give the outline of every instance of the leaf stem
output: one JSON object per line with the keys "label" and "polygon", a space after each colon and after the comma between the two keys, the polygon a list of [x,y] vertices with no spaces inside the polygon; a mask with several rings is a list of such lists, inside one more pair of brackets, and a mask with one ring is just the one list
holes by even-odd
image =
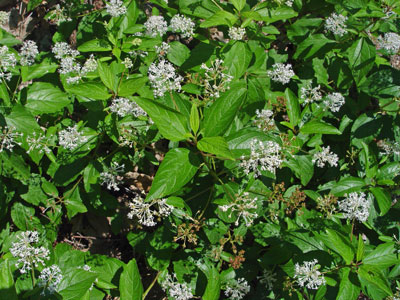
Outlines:
{"label": "leaf stem", "polygon": [[142,299],[143,300],[145,299],[147,295],[150,291],[156,282],[158,278],[161,273],[161,271],[159,271],[154,279],[150,285],[147,289],[143,294]]}

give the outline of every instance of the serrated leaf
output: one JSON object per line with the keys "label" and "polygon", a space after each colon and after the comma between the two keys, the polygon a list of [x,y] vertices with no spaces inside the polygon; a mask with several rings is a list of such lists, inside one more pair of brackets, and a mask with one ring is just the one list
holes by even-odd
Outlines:
{"label": "serrated leaf", "polygon": [[119,287],[121,300],[142,300],[143,291],[143,287],[140,275],[137,264],[135,259],[133,259],[125,266],[120,278],[120,282]]}
{"label": "serrated leaf", "polygon": [[231,88],[226,92],[209,107],[204,113],[203,129],[204,136],[216,136],[223,135],[229,127],[234,119],[237,113],[240,106],[242,105],[246,95],[246,84],[243,82],[238,82],[231,85]]}
{"label": "serrated leaf", "polygon": [[332,125],[322,121],[314,120],[307,123],[300,128],[300,132],[302,133],[309,134],[324,134],[341,135],[341,133],[337,128]]}
{"label": "serrated leaf", "polygon": [[147,113],[157,126],[161,134],[166,138],[172,141],[178,141],[185,140],[191,135],[188,127],[189,121],[189,116],[186,116],[181,113],[162,104],[150,99],[142,98],[135,98],[136,103]]}
{"label": "serrated leaf", "polygon": [[170,150],[165,156],[155,176],[150,190],[146,199],[149,200],[161,198],[176,192],[192,179],[200,166],[200,162],[198,157],[188,149],[184,148],[176,148]]}
{"label": "serrated leaf", "polygon": [[222,137],[205,137],[198,142],[197,146],[199,150],[216,155],[217,157],[226,158],[233,160],[235,159],[230,150],[229,149],[228,144],[224,138]]}

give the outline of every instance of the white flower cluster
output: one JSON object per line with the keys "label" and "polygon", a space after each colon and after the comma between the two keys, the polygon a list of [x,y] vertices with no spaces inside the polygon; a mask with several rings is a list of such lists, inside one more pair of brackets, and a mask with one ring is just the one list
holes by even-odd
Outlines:
{"label": "white flower cluster", "polygon": [[127,10],[127,8],[123,5],[123,1],[119,0],[110,0],[109,3],[106,4],[106,9],[109,14],[113,17],[118,17],[124,14],[126,14]]}
{"label": "white flower cluster", "polygon": [[400,35],[397,34],[393,32],[388,32],[390,33],[385,33],[383,38],[381,35],[378,39],[378,47],[384,49],[392,54],[396,54],[399,52],[400,48]]}
{"label": "white flower cluster", "polygon": [[23,44],[20,50],[20,64],[24,66],[28,66],[33,64],[35,61],[35,59],[39,53],[37,44],[34,41],[28,40],[23,43]]}
{"label": "white flower cluster", "polygon": [[164,279],[161,284],[162,289],[167,293],[169,297],[173,298],[175,300],[188,300],[193,298],[194,296],[192,293],[190,288],[187,283],[180,283],[178,282],[175,274],[174,273],[172,277],[169,273]]}
{"label": "white flower cluster", "polygon": [[[137,194],[129,204],[131,210],[127,215],[130,220],[134,217],[138,218],[138,222],[143,225],[151,227],[156,225],[155,217],[165,217],[169,216],[173,209],[173,207],[166,203],[166,199],[156,199],[149,202],[145,202],[142,195]],[[153,207],[157,205],[158,207],[158,211]]]}
{"label": "white flower cluster", "polygon": [[139,50],[133,50],[128,53],[135,58],[139,56],[139,57],[144,58],[148,56],[148,52],[143,50],[137,49]]}
{"label": "white flower cluster", "polygon": [[56,4],[53,9],[53,10],[49,12],[49,16],[48,18],[59,25],[64,22],[67,22],[72,21],[72,18],[68,16],[67,12],[65,9],[65,7],[61,7],[60,4]]}
{"label": "white flower cluster", "polygon": [[170,49],[170,45],[168,43],[164,42],[161,42],[163,43],[159,46],[155,46],[156,53],[157,53],[159,57],[162,57],[167,55]]}
{"label": "white flower cluster", "polygon": [[233,78],[234,77],[224,72],[226,68],[223,65],[224,61],[220,59],[216,59],[215,61],[211,61],[211,65],[209,68],[204,62],[200,68],[205,70],[205,78],[204,82],[205,90],[204,94],[209,97],[218,98],[220,97],[220,92],[224,92],[230,88],[229,85]]}
{"label": "white flower cluster", "polygon": [[360,193],[354,192],[347,195],[346,193],[346,198],[343,200],[338,202],[339,209],[343,211],[343,215],[348,219],[352,220],[356,219],[361,222],[365,222],[368,219],[369,213],[370,204],[366,197],[365,193],[361,192]]}
{"label": "white flower cluster", "polygon": [[123,117],[130,115],[132,115],[135,117],[143,116],[147,116],[146,112],[135,102],[130,100],[126,98],[115,98],[117,99],[113,99],[111,106],[110,104],[110,109],[112,113],[117,113],[118,116]]}
{"label": "white flower cluster", "polygon": [[318,87],[313,88],[311,84],[309,84],[305,87],[302,87],[300,91],[300,99],[304,100],[303,101],[302,104],[304,106],[309,103],[312,103],[316,101],[320,101],[322,99],[322,95],[320,87],[320,85],[316,86]]}
{"label": "white flower cluster", "polygon": [[331,32],[336,35],[341,36],[342,36],[347,33],[347,25],[345,24],[348,18],[347,17],[340,14],[332,13],[330,17],[328,17],[325,21],[325,30]]}
{"label": "white flower cluster", "polygon": [[263,274],[262,275],[257,277],[257,278],[262,285],[263,283],[267,290],[272,290],[274,285],[277,280],[276,277],[276,273],[270,270],[263,270]]}
{"label": "white flower cluster", "polygon": [[13,256],[18,258],[17,265],[21,273],[25,273],[30,270],[34,267],[38,267],[40,264],[44,265],[44,261],[50,259],[49,254],[50,254],[49,250],[44,247],[36,247],[31,244],[35,244],[39,242],[39,237],[38,232],[34,231],[26,231],[20,233],[17,238],[18,240],[17,242],[13,242],[10,251]]}
{"label": "white flower cluster", "polygon": [[239,219],[242,217],[247,227],[252,226],[254,219],[258,217],[256,212],[257,206],[257,198],[250,198],[248,192],[244,192],[242,195],[238,196],[234,202],[229,204],[220,206],[220,209],[225,212],[230,210],[229,218],[233,214],[237,215],[237,218],[234,225],[239,226]]}
{"label": "white flower cluster", "polygon": [[283,84],[285,84],[289,83],[291,78],[295,76],[295,74],[292,68],[291,64],[276,63],[272,66],[272,70],[267,70],[267,75],[274,81],[279,82]]}
{"label": "white flower cluster", "polygon": [[262,175],[259,169],[259,166],[262,171],[268,171],[272,173],[275,173],[276,168],[280,167],[280,166],[283,161],[280,153],[281,149],[280,145],[272,141],[268,141],[265,143],[256,139],[253,139],[250,144],[250,150],[251,152],[249,157],[242,156],[240,165],[244,170],[245,174],[248,174],[253,171],[256,178]]}
{"label": "white flower cluster", "polygon": [[7,149],[8,151],[12,151],[15,145],[21,145],[21,143],[16,140],[20,138],[24,135],[22,133],[16,132],[14,127],[6,127],[8,126],[2,127],[0,125],[0,153],[4,151],[4,149]]}
{"label": "white flower cluster", "polygon": [[48,145],[48,140],[44,133],[42,132],[39,133],[35,132],[31,135],[28,135],[26,138],[27,143],[29,146],[27,153],[30,153],[35,150],[38,150],[39,153],[50,153],[51,151],[49,143]]}
{"label": "white flower cluster", "polygon": [[127,57],[122,62],[122,63],[125,67],[126,68],[128,69],[133,67],[133,63],[131,59]]}
{"label": "white flower cluster", "polygon": [[11,72],[9,72],[10,68],[11,68],[15,67],[17,63],[17,59],[15,55],[15,54],[10,52],[7,46],[4,46],[0,47],[0,78],[10,81],[12,76]]}
{"label": "white flower cluster", "polygon": [[234,280],[228,283],[227,285],[224,293],[226,297],[227,297],[231,300],[238,300],[243,299],[244,296],[250,292],[250,286],[247,281],[243,278],[239,278],[238,280]]}
{"label": "white flower cluster", "polygon": [[168,27],[167,23],[162,16],[152,16],[148,18],[148,19],[144,24],[145,30],[146,28],[146,35],[153,37],[161,36],[161,37],[167,32],[168,28]]}
{"label": "white flower cluster", "polygon": [[261,110],[261,111],[257,109],[256,112],[256,117],[257,117],[253,122],[253,124],[263,131],[266,132],[267,132],[276,125],[275,124],[273,117],[273,111],[265,109]]}
{"label": "white flower cluster", "polygon": [[182,15],[177,14],[172,17],[170,24],[171,30],[174,32],[180,33],[182,38],[189,38],[193,36],[194,32],[195,23],[189,18]]}
{"label": "white flower cluster", "polygon": [[52,51],[57,59],[60,59],[60,65],[62,67],[58,70],[60,74],[68,75],[66,80],[68,84],[76,83],[89,73],[95,71],[97,68],[97,62],[92,54],[89,59],[86,60],[83,66],[78,62],[76,61],[76,57],[80,54],[79,51],[72,49],[67,43],[63,42],[57,42],[52,49]]}
{"label": "white flower cluster", "polygon": [[323,104],[333,112],[338,112],[343,105],[345,104],[345,100],[344,96],[340,93],[334,92],[336,93],[331,93],[326,96],[323,102]]}
{"label": "white flower cluster", "polygon": [[9,21],[10,13],[5,11],[0,11],[0,25],[4,25]]}
{"label": "white flower cluster", "polygon": [[229,37],[233,40],[243,40],[244,36],[245,36],[246,32],[245,28],[237,27],[230,27],[228,33]]}
{"label": "white flower cluster", "polygon": [[321,151],[314,154],[312,160],[312,162],[316,164],[318,167],[323,168],[327,162],[331,167],[335,166],[336,168],[339,159],[336,153],[330,152],[330,146],[326,146],[328,147],[321,147]]}
{"label": "white flower cluster", "polygon": [[60,131],[59,134],[59,144],[65,148],[71,151],[75,149],[84,143],[88,141],[87,137],[82,135],[82,133],[78,131],[78,127],[79,126],[76,125],[68,127],[65,129]]}
{"label": "white flower cluster", "polygon": [[51,265],[51,266],[44,269],[42,271],[39,276],[39,280],[38,284],[40,287],[44,287],[46,289],[51,293],[54,293],[57,289],[59,284],[63,278],[63,276],[60,268],[56,265]]}
{"label": "white flower cluster", "polygon": [[385,155],[396,155],[400,156],[400,143],[396,141],[384,140],[383,140],[379,142],[378,145],[384,152],[382,153]]}
{"label": "white flower cluster", "polygon": [[152,63],[149,68],[148,73],[149,80],[154,90],[154,95],[157,97],[162,97],[167,91],[171,91],[176,90],[180,91],[181,87],[181,83],[183,79],[180,75],[176,74],[175,69],[171,63],[163,59],[156,63]]}
{"label": "white flower cluster", "polygon": [[112,162],[110,167],[104,172],[100,173],[100,177],[101,183],[106,185],[108,190],[120,191],[119,190],[121,189],[117,186],[122,183],[122,178],[120,175],[124,170],[124,164],[120,165],[116,162]]}
{"label": "white flower cluster", "polygon": [[295,264],[295,273],[294,278],[297,278],[297,282],[301,287],[305,286],[309,289],[318,289],[321,285],[325,285],[326,281],[323,275],[319,270],[318,261],[315,259],[311,261],[307,261],[303,262],[303,265]]}

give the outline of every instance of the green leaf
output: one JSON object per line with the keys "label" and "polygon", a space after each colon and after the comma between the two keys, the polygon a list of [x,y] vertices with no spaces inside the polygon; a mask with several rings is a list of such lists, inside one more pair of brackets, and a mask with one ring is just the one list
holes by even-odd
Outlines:
{"label": "green leaf", "polygon": [[188,126],[189,120],[188,116],[186,116],[177,111],[166,106],[153,100],[144,98],[140,98],[136,97],[135,100],[140,107],[147,112],[147,113],[157,126],[161,134],[166,138],[172,141],[178,141],[185,140],[191,135]]}
{"label": "green leaf", "polygon": [[82,299],[95,281],[97,276],[95,273],[91,273],[83,270],[82,269],[72,268],[70,272],[63,274],[63,278],[58,287],[58,292],[62,297],[63,300],[71,300]]}
{"label": "green leaf", "polygon": [[141,77],[137,78],[132,78],[124,80],[122,80],[121,84],[118,91],[118,96],[123,97],[128,97],[133,95],[142,89],[148,80],[148,78],[146,77]]}
{"label": "green leaf", "polygon": [[217,269],[213,266],[208,266],[205,268],[201,268],[202,270],[205,274],[207,278],[207,284],[206,289],[202,297],[203,300],[218,300],[220,295],[221,287],[221,279]]}
{"label": "green leaf", "polygon": [[195,135],[196,134],[197,134],[199,128],[200,122],[198,109],[196,104],[194,103],[193,103],[191,108],[190,119],[190,124],[191,128]]}
{"label": "green leaf", "polygon": [[8,126],[12,126],[17,130],[15,131],[21,132],[27,134],[33,133],[35,131],[40,130],[40,128],[35,119],[30,112],[27,111],[24,107],[19,105],[15,105],[12,109],[11,113],[5,117]]}
{"label": "green leaf", "polygon": [[302,133],[309,134],[324,134],[341,135],[341,133],[337,128],[330,124],[324,122],[322,121],[314,120],[307,123],[300,128],[300,132]]}
{"label": "green leaf", "polygon": [[100,39],[94,39],[81,44],[77,49],[78,51],[83,52],[105,52],[110,51],[112,50],[112,46],[108,41]]}
{"label": "green leaf", "polygon": [[[23,199],[27,202],[37,206],[41,203],[46,205],[46,201],[48,198],[44,193],[41,188],[40,174],[32,174],[29,183],[28,191],[26,194],[22,194],[21,197]],[[36,175],[37,176],[32,176],[32,175]]]}
{"label": "green leaf", "polygon": [[118,91],[117,90],[118,85],[119,81],[118,77],[113,72],[110,66],[105,63],[98,61],[98,70],[101,80],[107,88],[108,88],[114,92]]}
{"label": "green leaf", "polygon": [[246,96],[246,84],[243,82],[239,82],[232,84],[230,89],[226,92],[222,94],[220,98],[215,101],[204,113],[203,132],[204,136],[218,136],[224,134],[227,129],[229,128],[237,113],[239,108],[242,104]]}
{"label": "green leaf", "polygon": [[169,61],[178,66],[181,66],[190,56],[190,51],[188,47],[181,43],[177,41],[176,41],[169,43],[170,47],[170,48],[167,54],[167,57]]}
{"label": "green leaf", "polygon": [[370,252],[364,257],[363,262],[366,265],[370,265],[375,266],[381,268],[386,268],[396,264],[400,263],[400,259],[396,253],[396,251],[394,243],[386,243],[384,244],[379,245],[371,252]]}
{"label": "green leaf", "polygon": [[40,0],[31,0],[27,2],[27,11],[29,12],[31,11],[40,5],[43,2]]}
{"label": "green leaf", "polygon": [[334,230],[330,229],[326,229],[326,231],[327,237],[329,242],[325,245],[336,252],[345,260],[346,264],[350,264],[352,261],[354,257],[354,250],[347,237],[344,236],[340,233]]}
{"label": "green leaf", "polygon": [[199,141],[197,145],[197,148],[202,151],[216,155],[217,157],[226,158],[233,160],[235,159],[230,150],[229,149],[228,144],[224,138],[222,137],[205,137]]}
{"label": "green leaf", "polygon": [[66,84],[64,87],[67,92],[75,95],[84,97],[95,100],[106,100],[110,98],[111,96],[105,86],[99,82],[84,82],[86,83],[70,84]]}
{"label": "green leaf", "polygon": [[296,17],[299,14],[291,8],[282,6],[284,7],[280,7],[272,9],[268,9],[266,8],[255,11],[258,12],[261,16],[262,14],[262,20],[266,22],[267,24],[276,22],[277,21],[284,20]]}
{"label": "green leaf", "polygon": [[143,292],[143,287],[140,275],[136,261],[133,259],[125,266],[120,278],[120,282],[119,287],[121,300],[142,300]]}
{"label": "green leaf", "polygon": [[339,290],[337,295],[336,300],[342,300],[357,299],[359,295],[360,291],[360,287],[358,285],[354,285],[356,281],[355,274],[351,272],[351,269],[346,267],[341,270],[340,275],[340,281]]}
{"label": "green leaf", "polygon": [[376,49],[373,43],[369,39],[361,38],[354,42],[348,50],[348,57],[350,64],[349,66],[358,85],[362,80],[366,78],[366,76],[373,66],[375,61]]}
{"label": "green leaf", "polygon": [[2,99],[3,100],[5,105],[8,106],[12,105],[11,104],[10,97],[7,89],[4,82],[3,81],[0,85],[0,99]]}
{"label": "green leaf", "polygon": [[39,64],[35,64],[31,66],[22,66],[21,69],[21,73],[22,81],[24,82],[35,79],[40,78],[48,74],[55,73],[56,69],[57,70],[58,66],[57,64],[53,64],[47,61],[44,61]]}
{"label": "green leaf", "polygon": [[392,201],[390,193],[386,190],[382,188],[378,187],[371,187],[370,190],[372,192],[376,199],[380,210],[380,216],[382,216],[386,214],[390,209],[391,207]]}
{"label": "green leaf", "polygon": [[230,27],[234,25],[235,24],[237,20],[237,16],[234,15],[226,11],[220,10],[200,24],[201,29],[202,28],[206,28],[221,25],[226,25]]}
{"label": "green leaf", "polygon": [[393,294],[390,288],[388,281],[379,269],[373,266],[363,265],[362,264],[358,270],[358,275],[360,279],[364,279],[365,280],[380,290],[384,292],[387,296],[392,296]]}
{"label": "green leaf", "polygon": [[200,163],[199,159],[189,150],[185,148],[176,148],[170,150],[165,156],[155,176],[150,190],[147,196],[147,200],[150,200],[164,197],[168,195],[176,192],[182,188],[185,184],[189,182],[198,170]]}
{"label": "green leaf", "polygon": [[335,195],[336,196],[341,197],[345,195],[346,194],[353,192],[359,192],[365,186],[365,182],[363,179],[354,177],[346,177],[333,186],[331,193]]}
{"label": "green leaf", "polygon": [[11,217],[14,223],[19,229],[24,230],[29,230],[35,228],[36,226],[40,224],[40,222],[38,218],[34,216],[35,212],[34,208],[28,207],[24,205],[21,203],[16,203],[12,206],[11,211]]}
{"label": "green leaf", "polygon": [[60,111],[67,105],[71,102],[67,94],[60,90],[60,89],[49,83],[43,82],[37,82],[29,87],[27,95],[27,102],[25,106],[27,108],[34,114],[54,113]]}
{"label": "green leaf", "polygon": [[362,238],[361,234],[359,234],[358,241],[357,253],[356,256],[357,262],[362,261],[364,257],[365,247],[364,242]]}
{"label": "green leaf", "polygon": [[320,58],[324,57],[327,52],[333,47],[332,44],[336,42],[327,38],[326,38],[324,34],[315,34],[311,35],[299,44],[294,55],[293,59],[301,59],[306,60],[310,58],[316,57],[320,57]]}
{"label": "green leaf", "polygon": [[87,209],[82,200],[80,196],[79,187],[74,187],[63,194],[65,199],[64,203],[66,207],[67,211],[67,215],[70,220],[73,217],[78,213],[83,213],[87,212]]}
{"label": "green leaf", "polygon": [[252,53],[249,49],[246,43],[238,41],[239,42],[235,42],[228,52],[225,53],[224,60],[224,64],[228,67],[227,71],[229,75],[233,76],[234,79],[238,79],[245,74],[246,70],[250,63],[252,57]]}
{"label": "green leaf", "polygon": [[0,299],[14,300],[18,300],[13,277],[8,260],[9,259],[7,259],[0,263]]}
{"label": "green leaf", "polygon": [[297,97],[288,87],[285,91],[285,95],[287,100],[286,102],[288,114],[290,121],[290,123],[294,126],[298,125],[298,124],[300,120],[300,114],[301,110],[300,109],[300,105]]}
{"label": "green leaf", "polygon": [[230,1],[238,11],[241,11],[244,7],[246,3],[246,1],[244,0],[230,0]]}
{"label": "green leaf", "polygon": [[296,177],[300,178],[302,185],[305,186],[309,183],[314,174],[314,165],[313,165],[311,156],[307,155],[295,155],[295,157],[291,159],[284,163],[296,174]]}

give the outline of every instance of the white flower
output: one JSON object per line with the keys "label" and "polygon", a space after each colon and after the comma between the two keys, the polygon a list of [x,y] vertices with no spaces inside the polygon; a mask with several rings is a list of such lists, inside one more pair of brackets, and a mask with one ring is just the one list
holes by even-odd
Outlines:
{"label": "white flower", "polygon": [[245,28],[237,27],[230,27],[229,30],[228,34],[231,39],[234,40],[243,40],[244,36],[245,36],[246,32]]}
{"label": "white flower", "polygon": [[297,278],[298,283],[302,288],[305,284],[308,289],[318,289],[321,285],[325,285],[326,281],[323,275],[319,270],[319,266],[317,266],[318,261],[315,259],[311,261],[307,261],[303,262],[303,265],[295,264],[295,273],[294,278]]}
{"label": "white flower", "polygon": [[341,210],[345,213],[342,214],[348,219],[352,220],[356,219],[360,221],[360,222],[364,222],[368,219],[369,213],[370,204],[366,197],[365,193],[361,192],[360,193],[354,192],[347,195],[346,193],[346,199],[338,202],[339,208]]}
{"label": "white flower", "polygon": [[100,173],[100,177],[101,183],[107,185],[107,189],[110,190],[118,191],[120,190],[118,186],[118,185],[122,183],[122,178],[120,175],[124,170],[124,164],[120,165],[116,162],[112,162],[110,167],[104,172]]}
{"label": "white flower", "polygon": [[58,42],[53,46],[52,51],[55,54],[55,58],[60,59],[61,59],[67,56],[75,57],[79,55],[80,54],[79,51],[73,49],[65,42]]}
{"label": "white flower", "polygon": [[170,50],[170,45],[168,43],[164,42],[161,42],[163,43],[159,46],[155,46],[156,53],[161,57],[167,55],[169,50]]}
{"label": "white flower", "polygon": [[273,111],[264,109],[260,111],[257,108],[256,113],[256,117],[257,117],[253,122],[253,124],[257,126],[257,127],[265,132],[267,132],[272,128],[274,127],[275,123],[273,117]]}
{"label": "white flower", "polygon": [[320,89],[320,85],[314,88],[311,87],[313,86],[309,83],[306,87],[302,87],[300,91],[300,99],[304,100],[303,101],[302,105],[304,106],[309,103],[312,103],[316,101],[320,101],[322,98],[322,94]]}
{"label": "white flower", "polygon": [[88,138],[87,137],[82,135],[82,133],[78,131],[78,127],[79,126],[76,125],[68,127],[65,129],[60,131],[59,134],[59,144],[64,147],[64,148],[72,151],[82,144],[87,142]]}
{"label": "white flower", "polygon": [[9,12],[1,11],[0,12],[0,25],[2,25],[6,24],[9,20],[10,14]]}
{"label": "white flower", "polygon": [[15,128],[11,126],[12,127],[6,127],[8,126],[2,127],[0,125],[0,153],[6,149],[9,151],[12,151],[15,145],[21,145],[21,143],[16,140],[23,136],[23,134],[18,132],[15,132]]}
{"label": "white flower", "polygon": [[10,251],[13,256],[18,258],[17,265],[21,273],[25,273],[30,270],[34,267],[38,267],[40,264],[44,265],[44,260],[50,260],[49,254],[50,254],[49,250],[44,247],[36,247],[32,245],[38,243],[39,239],[38,232],[34,231],[26,231],[20,233],[17,238],[18,240],[17,242],[13,242]]}
{"label": "white flower", "polygon": [[396,155],[400,156],[400,143],[396,141],[384,140],[382,140],[377,143],[377,145],[384,151],[383,154],[386,155]]}
{"label": "white flower", "polygon": [[[166,199],[155,199],[150,202],[144,202],[144,196],[137,194],[129,204],[131,210],[127,215],[130,220],[134,217],[138,218],[138,222],[143,225],[151,227],[156,225],[155,217],[168,217],[172,211],[173,207],[166,203]],[[158,205],[158,211],[153,207]]]}
{"label": "white flower", "polygon": [[383,38],[381,37],[378,38],[378,47],[381,48],[382,48],[389,52],[393,54],[396,54],[400,49],[400,35],[397,34],[393,32],[388,32],[390,33],[385,33]]}
{"label": "white flower", "polygon": [[242,217],[247,227],[252,226],[254,219],[258,217],[257,213],[255,211],[257,208],[257,198],[250,198],[248,192],[244,192],[244,193],[236,198],[234,202],[226,205],[221,205],[220,209],[225,212],[230,210],[229,218],[233,214],[237,215],[237,218],[234,225],[238,226],[240,217]]}
{"label": "white flower", "polygon": [[173,32],[176,32],[181,33],[182,38],[188,38],[193,36],[194,32],[195,23],[189,18],[182,15],[177,14],[172,17],[170,24],[170,26]]}
{"label": "white flower", "polygon": [[333,112],[338,112],[340,109],[345,103],[345,99],[341,93],[329,93],[325,98],[323,102],[323,104]]}
{"label": "white flower", "polygon": [[162,16],[152,16],[144,23],[144,27],[146,28],[146,35],[153,37],[161,36],[161,37],[167,32],[168,28],[167,23]]}
{"label": "white flower", "polygon": [[272,66],[272,70],[267,70],[267,75],[274,81],[279,82],[283,84],[285,84],[289,83],[291,78],[295,76],[295,74],[293,70],[292,69],[292,65],[290,64],[276,63]]}
{"label": "white flower", "polygon": [[36,42],[29,40],[28,40],[24,42],[23,45],[20,50],[20,55],[21,57],[20,61],[21,65],[32,65],[34,62],[36,57],[39,53],[37,44],[36,43]]}
{"label": "white flower", "polygon": [[240,278],[237,280],[230,281],[226,288],[224,293],[225,293],[226,298],[227,297],[231,300],[238,300],[243,299],[244,296],[250,292],[250,287],[247,281],[243,278]]}
{"label": "white flower", "polygon": [[10,68],[11,68],[15,67],[17,63],[17,59],[14,53],[9,52],[9,50],[7,46],[4,46],[0,47],[0,78],[2,78],[8,81],[10,81],[12,76],[11,72],[8,72]]}
{"label": "white flower", "polygon": [[167,274],[167,275],[164,279],[161,284],[162,289],[167,293],[169,297],[173,298],[175,300],[188,300],[194,297],[192,293],[190,288],[187,283],[180,283],[178,282],[175,274],[171,275]]}
{"label": "white flower", "polygon": [[280,152],[281,148],[277,143],[272,141],[268,141],[265,143],[256,139],[253,139],[250,144],[250,150],[251,152],[249,157],[241,156],[242,161],[240,165],[244,170],[245,174],[249,175],[248,174],[253,171],[255,177],[259,177],[261,174],[259,168],[264,171],[268,170],[270,173],[275,173],[276,168],[280,167],[282,161]]}
{"label": "white flower", "polygon": [[315,162],[318,167],[323,168],[325,165],[325,163],[329,163],[330,167],[337,166],[337,164],[339,159],[337,155],[335,153],[331,152],[330,151],[330,146],[326,146],[328,147],[322,147],[320,152],[314,153],[312,161],[314,164]]}
{"label": "white flower", "polygon": [[332,13],[330,17],[328,17],[325,21],[325,30],[331,32],[336,35],[341,36],[342,36],[347,33],[347,25],[345,24],[348,18],[347,17],[340,14]]}
{"label": "white flower", "polygon": [[126,14],[127,10],[127,8],[123,5],[123,1],[119,0],[110,0],[109,3],[106,4],[106,9],[109,14],[113,17],[118,17],[124,14]]}
{"label": "white flower", "polygon": [[131,59],[127,57],[122,62],[122,63],[125,67],[126,68],[128,69],[133,67],[133,63]]}
{"label": "white flower", "polygon": [[272,290],[274,285],[277,280],[276,277],[276,273],[275,273],[270,270],[263,270],[263,274],[262,275],[257,277],[257,278],[262,285],[263,283],[267,290]]}
{"label": "white flower", "polygon": [[128,53],[135,58],[138,56],[143,58],[147,57],[148,53],[147,51],[139,50],[133,50]]}
{"label": "white flower", "polygon": [[111,106],[110,104],[110,109],[113,113],[117,113],[118,116],[123,117],[127,116],[131,114],[136,117],[142,116],[146,116],[147,114],[146,113],[137,103],[126,98],[115,98],[117,99],[113,99]]}
{"label": "white flower", "polygon": [[223,66],[224,61],[220,59],[216,59],[215,61],[211,61],[211,65],[209,68],[204,62],[200,68],[205,70],[205,77],[204,84],[205,90],[204,94],[209,97],[218,98],[220,97],[220,92],[224,92],[230,88],[229,85],[233,78],[234,77],[224,72],[227,68]]}
{"label": "white flower", "polygon": [[183,80],[182,76],[176,74],[175,69],[172,64],[167,61],[163,59],[158,62],[158,64],[152,63],[149,68],[148,73],[149,80],[154,90],[154,95],[157,97],[162,97],[167,91],[171,91],[176,90],[180,91],[181,87],[181,83]]}
{"label": "white flower", "polygon": [[88,73],[96,71],[97,67],[98,67],[97,60],[95,59],[93,54],[91,54],[90,58],[86,60],[81,70],[80,71],[80,75],[82,76],[86,76],[87,74]]}
{"label": "white flower", "polygon": [[26,137],[27,145],[28,143],[29,147],[26,153],[30,153],[34,150],[38,150],[39,154],[44,152],[49,153],[52,151],[49,147],[48,140],[44,133],[42,132],[38,133],[34,132],[33,134]]}
{"label": "white flower", "polygon": [[56,291],[59,284],[63,278],[63,276],[60,268],[56,265],[51,265],[51,266],[44,269],[42,271],[39,276],[39,280],[38,284],[40,287],[44,287],[46,289],[51,293],[53,293]]}

